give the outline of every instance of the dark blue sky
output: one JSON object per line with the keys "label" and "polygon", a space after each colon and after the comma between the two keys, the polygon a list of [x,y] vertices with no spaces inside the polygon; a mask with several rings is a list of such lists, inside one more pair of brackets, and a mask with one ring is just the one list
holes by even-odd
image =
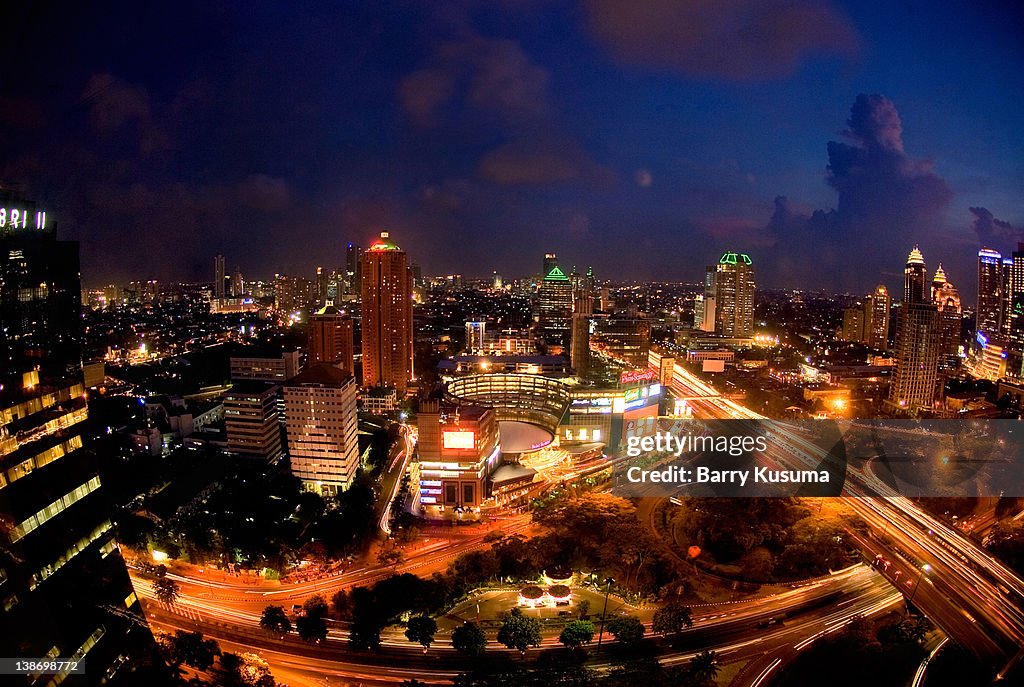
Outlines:
{"label": "dark blue sky", "polygon": [[128,278],[209,279],[215,251],[253,277],[341,264],[346,241],[367,242],[385,227],[427,272],[523,275],[538,271],[542,252],[555,249],[567,264],[593,265],[599,277],[699,280],[701,268],[728,247],[752,253],[763,285],[860,290],[897,274],[912,243],[919,242],[931,269],[941,260],[952,280],[972,295],[978,234],[999,250],[1014,247],[1024,223],[1024,23],[1013,3],[821,2],[817,0],[468,1],[458,2],[175,3],[164,7],[138,7],[133,3],[69,4],[60,12],[33,2],[5,11],[0,80],[0,183],[41,201],[67,234],[81,240],[85,283]]}

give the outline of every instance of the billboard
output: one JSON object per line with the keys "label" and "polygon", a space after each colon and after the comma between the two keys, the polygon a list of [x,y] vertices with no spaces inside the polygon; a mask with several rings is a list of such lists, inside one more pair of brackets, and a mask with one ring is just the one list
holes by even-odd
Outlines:
{"label": "billboard", "polygon": [[657,381],[659,377],[658,372],[652,369],[648,368],[646,369],[641,369],[625,371],[620,376],[620,385],[630,384],[642,382]]}
{"label": "billboard", "polygon": [[471,431],[443,431],[443,448],[448,449],[473,449],[475,446],[475,433]]}

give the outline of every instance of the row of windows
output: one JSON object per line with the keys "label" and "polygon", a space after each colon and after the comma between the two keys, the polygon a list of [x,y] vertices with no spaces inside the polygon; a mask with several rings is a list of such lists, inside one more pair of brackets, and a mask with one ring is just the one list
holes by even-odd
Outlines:
{"label": "row of windows", "polygon": [[41,583],[60,569],[68,562],[111,529],[113,524],[107,520],[98,526],[89,534],[83,537],[66,550],[57,560],[43,567],[32,576],[29,585],[29,590],[34,590]]}
{"label": "row of windows", "polygon": [[81,435],[76,435],[71,438],[21,462],[4,472],[0,472],[0,489],[9,484],[31,473],[35,470],[55,461],[82,447],[83,441]]}
{"label": "row of windows", "polygon": [[98,476],[94,476],[85,483],[47,506],[20,523],[12,529],[10,539],[12,543],[18,541],[48,521],[100,487],[100,480]]}
{"label": "row of windows", "polygon": [[23,418],[51,407],[57,404],[84,395],[84,388],[80,383],[75,385],[29,399],[18,404],[7,408],[0,409],[0,425],[6,425],[17,419]]}

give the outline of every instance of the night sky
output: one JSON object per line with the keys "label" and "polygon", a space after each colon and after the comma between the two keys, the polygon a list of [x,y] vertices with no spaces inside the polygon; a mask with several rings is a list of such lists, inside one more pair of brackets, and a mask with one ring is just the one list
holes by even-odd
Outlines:
{"label": "night sky", "polygon": [[1024,238],[1024,21],[1014,2],[819,2],[815,0],[567,1],[495,0],[475,2],[213,2],[166,3],[3,3],[0,81],[0,183],[40,202],[65,236],[81,240],[85,285],[139,278],[212,280],[212,255],[219,251],[252,278],[342,264],[347,241],[366,243],[385,228],[427,273],[522,276],[540,271],[542,252],[556,250],[566,265],[593,265],[599,278],[694,280],[727,247],[752,254],[761,286],[863,290],[882,279],[894,286],[909,248],[919,242],[932,271],[938,261],[972,301],[978,241],[1006,251]]}

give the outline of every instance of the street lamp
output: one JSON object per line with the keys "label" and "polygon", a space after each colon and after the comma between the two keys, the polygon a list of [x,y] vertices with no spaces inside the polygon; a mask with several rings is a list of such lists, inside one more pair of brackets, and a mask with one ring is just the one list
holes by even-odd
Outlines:
{"label": "street lamp", "polygon": [[607,609],[608,599],[610,592],[611,585],[614,583],[614,578],[608,577],[603,581],[606,585],[606,591],[600,624],[599,637],[595,654],[599,654],[603,638],[603,634]]}
{"label": "street lamp", "polygon": [[918,590],[923,580],[925,573],[930,572],[931,568],[930,564],[924,564],[921,569],[916,583],[910,597],[908,601],[908,605],[912,604]]}

